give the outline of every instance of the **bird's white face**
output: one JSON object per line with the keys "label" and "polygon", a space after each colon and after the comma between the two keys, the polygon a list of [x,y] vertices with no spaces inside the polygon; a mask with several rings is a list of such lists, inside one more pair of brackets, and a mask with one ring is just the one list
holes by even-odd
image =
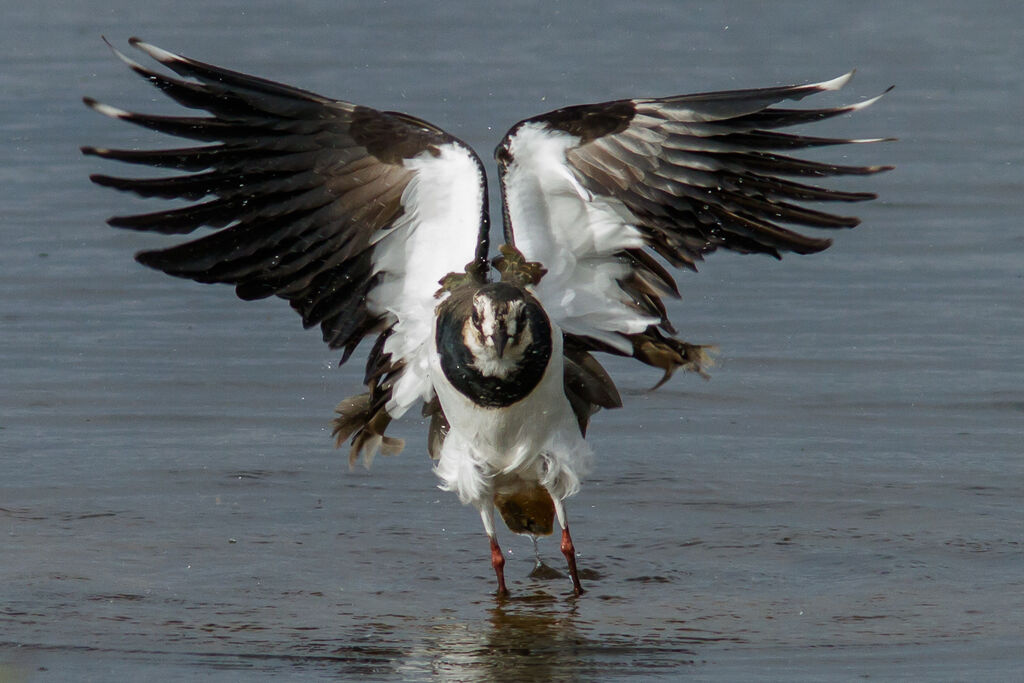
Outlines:
{"label": "bird's white face", "polygon": [[521,365],[526,350],[533,341],[532,329],[527,319],[525,301],[519,299],[510,301],[496,300],[483,293],[479,293],[474,297],[472,312],[463,329],[463,339],[473,358],[473,367],[485,376],[505,378]]}

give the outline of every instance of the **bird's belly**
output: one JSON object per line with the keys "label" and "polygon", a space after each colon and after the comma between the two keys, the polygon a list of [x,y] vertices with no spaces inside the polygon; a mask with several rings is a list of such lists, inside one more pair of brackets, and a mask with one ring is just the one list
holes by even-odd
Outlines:
{"label": "bird's belly", "polygon": [[532,393],[519,400],[506,406],[494,407],[481,406],[446,381],[435,385],[439,399],[453,431],[458,435],[495,470],[504,470],[515,462],[523,459],[525,453],[536,453],[542,450],[552,434],[562,431],[567,426],[575,428],[571,407],[561,385],[561,363],[557,363],[557,382],[552,381],[556,374],[551,367]]}
{"label": "bird's belly", "polygon": [[444,375],[436,352],[431,359],[433,385],[450,426],[435,470],[443,483],[442,488],[457,492],[464,502],[480,503],[491,500],[495,477],[513,475],[527,481],[540,482],[559,499],[574,492],[588,460],[589,450],[584,442],[570,404],[565,395],[560,330],[555,334],[556,344],[544,375],[533,391],[517,402],[499,407],[480,406],[453,386]]}

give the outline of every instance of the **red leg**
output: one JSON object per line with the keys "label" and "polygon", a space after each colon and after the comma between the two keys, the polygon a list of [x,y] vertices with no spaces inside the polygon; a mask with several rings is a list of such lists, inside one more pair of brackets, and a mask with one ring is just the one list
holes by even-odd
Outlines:
{"label": "red leg", "polygon": [[575,548],[572,541],[568,526],[564,526],[563,530],[561,544],[561,550],[567,561],[570,575],[573,585],[573,590],[574,594],[579,595],[585,592],[581,585],[579,578],[577,569]]}
{"label": "red leg", "polygon": [[509,594],[506,587],[503,569],[505,564],[505,558],[494,536],[489,536],[491,552],[491,564],[494,569],[498,583],[497,596],[501,598],[507,597]]}

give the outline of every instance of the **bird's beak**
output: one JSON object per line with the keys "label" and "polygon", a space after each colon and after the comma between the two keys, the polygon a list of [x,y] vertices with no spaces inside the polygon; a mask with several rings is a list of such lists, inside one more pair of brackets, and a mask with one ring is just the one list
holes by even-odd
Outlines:
{"label": "bird's beak", "polygon": [[504,327],[498,326],[493,335],[492,336],[493,341],[496,352],[499,358],[502,357],[508,341],[508,335]]}

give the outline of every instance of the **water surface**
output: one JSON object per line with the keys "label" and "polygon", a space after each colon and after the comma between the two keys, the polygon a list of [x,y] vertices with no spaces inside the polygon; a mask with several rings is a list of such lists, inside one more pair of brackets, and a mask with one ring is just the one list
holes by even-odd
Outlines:
{"label": "water surface", "polygon": [[[46,2],[5,12],[0,124],[6,145],[0,266],[0,676],[40,680],[326,678],[480,680],[937,678],[1006,679],[1019,675],[1024,604],[1024,468],[1021,464],[1024,241],[1020,227],[1023,10],[1016,3],[893,5],[886,3],[512,3],[499,12],[469,3],[280,3],[140,5],[86,1],[71,8]],[[880,201],[855,207],[865,224],[816,257],[762,258],[715,254],[696,276],[683,273],[672,317],[686,339],[721,346],[720,365],[709,382],[683,376],[651,395],[656,374],[611,360],[628,406],[596,417],[589,438],[598,455],[595,472],[568,507],[589,593],[574,600],[567,580],[531,580],[531,544],[504,536],[512,601],[497,604],[479,517],[434,487],[419,419],[398,424],[407,451],[352,473],[326,429],[335,402],[358,389],[360,359],[344,368],[279,300],[243,305],[227,289],[173,280],[133,264],[132,252],[164,243],[157,237],[109,230],[102,220],[143,204],[88,184],[87,173],[118,171],[77,154],[79,144],[146,146],[155,138],[93,115],[78,102],[84,93],[119,106],[171,110],[109,55],[99,34],[121,44],[134,33],[169,49],[362,103],[424,116],[472,143],[486,159],[509,123],[573,102],[826,79],[857,66],[858,78],[835,102],[872,97],[894,82],[898,88],[869,111],[823,124],[816,134],[899,136],[901,143],[826,152],[848,163],[895,163],[897,171],[842,186],[880,191]],[[554,542],[541,547],[551,565],[561,566]]]}

